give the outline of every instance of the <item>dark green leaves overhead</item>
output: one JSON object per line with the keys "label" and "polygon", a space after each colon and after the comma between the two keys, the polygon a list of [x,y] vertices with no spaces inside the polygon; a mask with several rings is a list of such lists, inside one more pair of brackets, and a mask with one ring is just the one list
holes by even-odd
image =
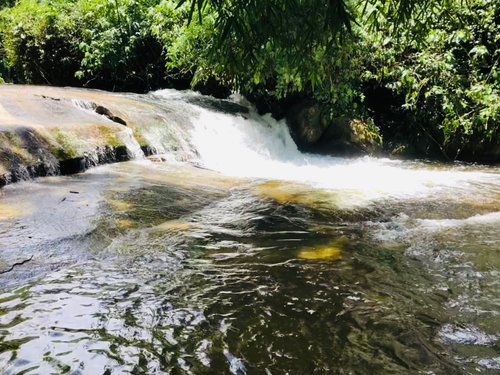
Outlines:
{"label": "dark green leaves overhead", "polygon": [[353,18],[350,7],[346,1],[341,0],[233,0],[179,0],[178,7],[189,4],[189,13],[188,18],[190,22],[195,14],[202,20],[204,11],[209,8],[217,13],[218,19],[218,24],[236,32],[248,32],[248,26],[253,23],[258,23],[262,28],[261,33],[271,36],[275,36],[284,31],[285,20],[293,21],[299,19],[303,22],[308,20],[308,16],[315,16],[308,21],[322,27],[323,32],[337,33],[345,28],[349,30]]}
{"label": "dark green leaves overhead", "polygon": [[352,32],[352,24],[363,24],[368,22],[377,29],[381,22],[396,31],[406,28],[405,22],[411,19],[415,28],[421,28],[423,34],[428,22],[420,21],[430,19],[423,16],[437,8],[446,8],[451,0],[264,0],[177,0],[177,8],[187,8],[188,25],[197,14],[197,20],[201,25],[205,14],[213,14],[215,21],[213,25],[215,32],[212,36],[215,41],[211,55],[222,54],[228,61],[228,65],[239,69],[248,64],[258,64],[263,50],[269,47],[281,51],[280,55],[287,55],[286,59],[297,66],[319,50],[330,51],[339,47]]}
{"label": "dark green leaves overhead", "polygon": [[[190,23],[196,12],[201,23],[205,9],[210,8],[217,13],[219,24],[235,31],[246,31],[244,25],[249,20],[256,21],[263,28],[262,33],[272,35],[282,31],[283,22],[281,18],[287,18],[291,16],[302,15],[302,20],[307,22],[307,16],[312,15],[316,16],[311,21],[325,33],[336,34],[345,30],[350,32],[352,23],[356,22],[358,13],[362,15],[368,12],[377,17],[371,17],[375,22],[380,15],[390,20],[395,25],[400,25],[411,18],[415,19],[423,15],[431,9],[437,7],[447,7],[454,1],[450,0],[361,0],[357,1],[341,0],[178,0],[178,8],[188,3],[190,8],[188,18]],[[305,38],[309,35],[306,30]],[[228,32],[222,34],[227,36]]]}
{"label": "dark green leaves overhead", "polygon": [[0,74],[6,81],[60,84],[86,84],[93,87],[142,90],[168,82],[181,82],[182,87],[210,82],[241,92],[261,102],[313,99],[324,104],[333,116],[371,116],[383,127],[384,120],[390,130],[400,127],[405,138],[411,128],[417,133],[428,132],[453,157],[464,151],[463,144],[500,143],[500,32],[499,28],[500,2],[493,0],[73,0],[0,0]]}

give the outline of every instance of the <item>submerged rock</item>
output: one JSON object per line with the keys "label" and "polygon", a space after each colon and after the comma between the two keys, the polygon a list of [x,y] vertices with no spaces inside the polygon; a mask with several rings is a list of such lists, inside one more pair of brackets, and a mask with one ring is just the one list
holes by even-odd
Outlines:
{"label": "submerged rock", "polygon": [[297,258],[307,260],[327,260],[331,261],[338,260],[342,259],[342,250],[346,245],[348,243],[348,239],[345,237],[340,237],[327,244],[318,246],[300,248],[297,254]]}
{"label": "submerged rock", "polygon": [[309,260],[336,260],[341,258],[342,253],[341,249],[334,246],[326,246],[328,247],[314,248],[309,248],[301,249],[298,253],[297,257],[302,259]]}

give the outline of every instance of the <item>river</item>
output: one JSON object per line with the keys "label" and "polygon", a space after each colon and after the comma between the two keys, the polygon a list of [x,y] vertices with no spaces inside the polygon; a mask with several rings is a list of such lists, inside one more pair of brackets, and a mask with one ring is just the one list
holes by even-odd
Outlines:
{"label": "river", "polygon": [[94,168],[82,174],[41,178],[4,187],[0,199],[0,271],[20,263],[0,276],[0,374],[26,374],[352,374],[499,374],[500,368],[500,171],[499,167],[392,160],[367,157],[348,159],[302,154],[293,143],[285,123],[257,114],[237,97],[234,102],[206,99],[194,93],[163,90],[140,98],[169,106],[179,121],[149,134],[160,155]]}

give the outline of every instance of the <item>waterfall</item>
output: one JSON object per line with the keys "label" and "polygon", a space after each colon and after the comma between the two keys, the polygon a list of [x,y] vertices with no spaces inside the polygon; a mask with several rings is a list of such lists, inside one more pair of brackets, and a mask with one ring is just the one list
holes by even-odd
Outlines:
{"label": "waterfall", "polygon": [[182,103],[185,107],[184,111],[191,124],[186,134],[189,138],[183,142],[193,148],[191,162],[226,175],[250,178],[279,180],[307,184],[317,188],[363,192],[363,196],[378,197],[386,195],[407,195],[444,187],[457,188],[475,180],[493,178],[489,173],[467,171],[454,168],[432,169],[423,163],[410,162],[370,157],[346,158],[308,154],[299,151],[291,136],[285,120],[277,121],[268,114],[262,116],[250,105],[240,98],[236,97],[232,100],[248,108],[248,113],[226,113],[215,110],[208,105],[198,105],[209,99],[191,91],[162,90],[152,93],[153,97],[161,101]]}

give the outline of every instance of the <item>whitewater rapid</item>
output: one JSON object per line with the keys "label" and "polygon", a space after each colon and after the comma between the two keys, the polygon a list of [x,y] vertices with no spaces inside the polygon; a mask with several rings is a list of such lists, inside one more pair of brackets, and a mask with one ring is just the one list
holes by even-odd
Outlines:
{"label": "whitewater rapid", "polygon": [[234,96],[232,100],[248,108],[248,113],[233,114],[219,112],[189,103],[194,98],[201,100],[202,96],[190,91],[162,90],[152,94],[155,98],[181,102],[190,107],[186,112],[193,127],[183,136],[190,138],[183,141],[184,147],[189,144],[193,152],[186,150],[184,154],[195,155],[190,161],[228,176],[286,181],[307,184],[315,188],[348,191],[359,193],[365,199],[374,199],[386,196],[410,196],[429,193],[443,189],[469,189],[479,181],[498,184],[500,178],[498,169],[478,170],[469,170],[465,167],[449,166],[436,169],[436,165],[371,157],[345,158],[308,154],[300,152],[291,136],[285,120],[277,121],[269,114],[260,116],[254,107],[240,97]]}

